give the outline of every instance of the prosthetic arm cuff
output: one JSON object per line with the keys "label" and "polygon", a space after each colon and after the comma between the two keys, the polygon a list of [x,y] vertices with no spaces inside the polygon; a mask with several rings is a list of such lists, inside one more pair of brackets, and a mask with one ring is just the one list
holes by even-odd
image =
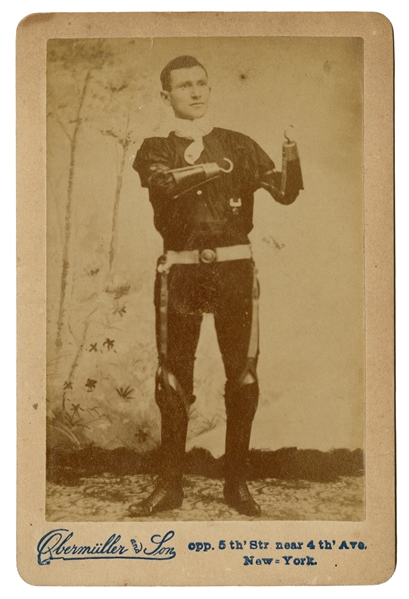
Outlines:
{"label": "prosthetic arm cuff", "polygon": [[209,181],[219,177],[222,172],[225,173],[231,172],[233,165],[229,160],[229,169],[224,169],[216,163],[206,163],[175,169],[169,169],[162,165],[152,165],[150,169],[152,174],[149,179],[150,186],[159,190],[171,198],[176,198]]}
{"label": "prosthetic arm cuff", "polygon": [[293,202],[299,194],[300,190],[304,189],[300,160],[296,143],[294,142],[287,142],[283,144],[282,157],[282,172],[270,171],[265,174],[261,183],[262,187],[268,190],[275,200],[283,204],[289,204]]}

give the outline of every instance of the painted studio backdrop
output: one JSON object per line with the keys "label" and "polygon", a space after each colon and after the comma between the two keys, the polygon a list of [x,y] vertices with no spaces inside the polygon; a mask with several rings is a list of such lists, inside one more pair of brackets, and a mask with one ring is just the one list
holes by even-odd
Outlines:
{"label": "painted studio backdrop", "polygon": [[[170,59],[182,54],[192,54],[206,66],[212,88],[211,115],[214,125],[248,134],[269,154],[280,171],[284,128],[294,125],[306,188],[292,206],[280,206],[264,189],[256,192],[254,222],[251,239],[261,285],[259,378],[261,395],[252,431],[251,448],[261,450],[289,448],[320,450],[363,450],[364,441],[362,97],[362,44],[359,38],[252,38],[52,40],[48,41],[47,103],[47,204],[48,208],[47,333],[48,424],[47,437],[49,451],[71,451],[91,446],[107,450],[123,448],[141,453],[155,450],[159,443],[159,412],[154,401],[154,378],[157,365],[154,326],[153,288],[156,262],[162,250],[161,238],[154,228],[152,207],[132,165],[136,152],[146,137],[166,136],[173,127],[173,115],[160,99],[159,72]],[[216,458],[224,454],[225,417],[223,392],[224,374],[211,314],[204,317],[195,370],[196,401],[191,410],[187,448],[204,447]]]}

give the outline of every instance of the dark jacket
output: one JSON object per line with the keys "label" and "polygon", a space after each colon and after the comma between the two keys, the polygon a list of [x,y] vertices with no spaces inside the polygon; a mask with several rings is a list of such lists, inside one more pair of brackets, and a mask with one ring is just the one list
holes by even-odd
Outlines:
{"label": "dark jacket", "polygon": [[152,174],[152,166],[159,165],[171,169],[189,166],[184,158],[185,149],[193,142],[189,139],[178,137],[173,131],[167,138],[159,137],[146,139],[137,153],[133,166],[140,176],[142,186],[149,188],[149,197],[153,206],[155,227],[163,237],[165,250],[201,249],[205,247],[216,247],[248,243],[248,235],[253,227],[253,214],[254,192],[262,186],[263,179],[274,170],[274,163],[260,147],[259,145],[246,135],[221,128],[214,128],[211,132],[203,137],[204,150],[195,164],[216,162],[220,167],[227,167],[224,158],[230,159],[234,165],[231,173],[223,173],[216,179],[208,181],[175,199],[168,194],[165,186],[155,183],[155,178]]}

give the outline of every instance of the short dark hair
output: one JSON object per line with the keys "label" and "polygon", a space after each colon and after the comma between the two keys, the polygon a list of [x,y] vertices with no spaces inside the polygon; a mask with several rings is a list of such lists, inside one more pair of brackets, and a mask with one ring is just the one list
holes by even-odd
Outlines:
{"label": "short dark hair", "polygon": [[171,91],[171,78],[170,80],[171,71],[184,68],[191,68],[197,66],[202,67],[207,76],[207,72],[205,68],[195,57],[187,55],[177,57],[172,60],[166,65],[162,71],[160,77],[163,91]]}

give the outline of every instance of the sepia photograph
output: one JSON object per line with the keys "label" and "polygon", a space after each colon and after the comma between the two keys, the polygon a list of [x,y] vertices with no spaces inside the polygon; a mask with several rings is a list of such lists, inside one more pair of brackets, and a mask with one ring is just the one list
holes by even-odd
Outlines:
{"label": "sepia photograph", "polygon": [[23,581],[42,585],[199,586],[372,585],[388,580],[395,566],[393,218],[393,51],[391,23],[376,13],[53,13],[29,15],[17,29],[18,396],[18,568]]}
{"label": "sepia photograph", "polygon": [[47,45],[47,518],[51,521],[120,521],[138,518],[177,520],[222,520],[256,518],[271,520],[362,520],[365,516],[364,477],[363,175],[362,168],[363,44],[361,38],[217,37],[211,38],[91,39],[50,39]]}

